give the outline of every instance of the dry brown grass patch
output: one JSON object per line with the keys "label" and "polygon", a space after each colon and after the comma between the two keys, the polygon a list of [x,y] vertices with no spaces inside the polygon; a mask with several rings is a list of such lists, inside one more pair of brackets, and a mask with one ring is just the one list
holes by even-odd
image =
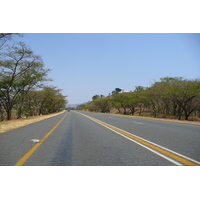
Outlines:
{"label": "dry brown grass patch", "polygon": [[6,132],[20,127],[34,123],[48,118],[53,117],[57,115],[62,114],[64,111],[61,112],[47,115],[37,116],[31,117],[26,119],[10,120],[8,121],[0,122],[0,133]]}

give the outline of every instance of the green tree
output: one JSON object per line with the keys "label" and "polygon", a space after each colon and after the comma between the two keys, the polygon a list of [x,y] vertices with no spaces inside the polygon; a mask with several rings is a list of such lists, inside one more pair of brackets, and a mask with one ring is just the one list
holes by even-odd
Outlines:
{"label": "green tree", "polygon": [[102,95],[94,95],[92,98],[92,100],[95,100],[100,99],[105,97],[105,96],[101,94]]}
{"label": "green tree", "polygon": [[[3,58],[0,62],[0,95],[1,97],[0,101],[2,105],[6,111],[7,115],[7,120],[11,120],[11,111],[14,105],[20,102],[22,104],[25,93],[38,83],[46,80],[46,77],[49,70],[45,70],[42,60],[39,56],[33,54],[30,48],[28,48],[25,44],[20,42],[20,43],[8,48],[8,52],[4,53]],[[21,105],[18,106],[21,107]]]}
{"label": "green tree", "polygon": [[95,100],[100,98],[100,96],[98,95],[94,95],[92,98],[92,100]]}
{"label": "green tree", "polygon": [[67,101],[66,97],[68,97],[61,94],[61,89],[56,88],[58,87],[50,86],[45,86],[42,89],[42,90],[33,91],[29,91],[29,93],[26,97],[24,101],[24,110],[27,116],[37,115],[53,113],[60,111],[60,108],[66,108]]}
{"label": "green tree", "polygon": [[104,98],[100,99],[97,99],[92,102],[93,103],[89,105],[91,106],[92,104],[92,109],[97,112],[100,112],[105,113],[110,111],[111,104],[110,103],[110,99],[108,98]]}
{"label": "green tree", "polygon": [[132,115],[134,115],[135,111],[136,106],[137,107],[140,100],[138,97],[137,93],[135,92],[129,92],[131,93],[126,93],[124,94],[128,97],[126,97],[127,101],[126,104],[127,106],[130,110]]}
{"label": "green tree", "polygon": [[186,120],[188,120],[188,118],[190,115],[195,109],[192,103],[194,98],[200,95],[200,81],[198,80],[190,80],[184,79],[181,77],[176,77],[174,78],[168,77],[164,78],[161,78],[161,80],[165,88],[165,90],[164,90],[166,94],[171,100],[174,104],[176,104],[178,108],[177,111],[178,119],[180,120],[183,113],[184,113],[185,119]]}
{"label": "green tree", "polygon": [[39,91],[38,95],[40,96],[39,105],[39,114],[47,114],[57,112],[61,109],[59,108],[66,108],[67,101],[66,98],[68,96],[64,96],[61,94],[61,90],[54,86],[47,86],[43,87],[43,90]]}
{"label": "green tree", "polygon": [[115,108],[119,108],[119,107],[123,109],[123,113],[124,115],[127,114],[127,110],[128,106],[127,103],[128,105],[128,97],[127,93],[120,93],[116,94],[113,94],[112,97],[113,105],[118,107]]}
{"label": "green tree", "polygon": [[113,90],[112,93],[113,94],[118,94],[123,90],[119,88],[115,88],[114,92]]}

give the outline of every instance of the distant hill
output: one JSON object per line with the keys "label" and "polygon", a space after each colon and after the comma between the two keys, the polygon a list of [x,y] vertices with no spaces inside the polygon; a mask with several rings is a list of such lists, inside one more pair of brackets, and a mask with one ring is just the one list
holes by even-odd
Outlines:
{"label": "distant hill", "polygon": [[84,104],[86,104],[86,101],[85,103],[73,104],[67,104],[67,107],[74,108],[75,108],[79,105]]}
{"label": "distant hill", "polygon": [[75,108],[79,105],[81,104],[67,104],[67,107]]}

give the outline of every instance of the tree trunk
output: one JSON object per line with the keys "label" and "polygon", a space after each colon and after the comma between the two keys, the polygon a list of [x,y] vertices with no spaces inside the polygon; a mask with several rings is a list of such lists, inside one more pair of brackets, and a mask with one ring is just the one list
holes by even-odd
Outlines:
{"label": "tree trunk", "polygon": [[1,121],[4,121],[4,113],[3,108],[0,112],[1,112]]}
{"label": "tree trunk", "polygon": [[183,109],[182,111],[180,106],[179,105],[178,112],[178,120],[181,120]]}
{"label": "tree trunk", "polygon": [[6,110],[7,116],[7,120],[11,120],[11,109],[7,109],[9,110]]}
{"label": "tree trunk", "polygon": [[156,108],[153,112],[153,115],[155,119],[157,117]]}
{"label": "tree trunk", "polygon": [[134,107],[130,107],[131,114],[134,115],[135,110]]}
{"label": "tree trunk", "polygon": [[20,119],[22,116],[21,117],[22,113],[22,107],[20,106],[17,111],[17,119]]}
{"label": "tree trunk", "polygon": [[142,106],[139,106],[140,110],[139,112],[139,116],[141,116],[142,110]]}
{"label": "tree trunk", "polygon": [[11,119],[12,111],[12,107],[13,107],[11,102],[7,102],[4,106],[4,107],[6,111],[7,116],[7,120],[10,120]]}
{"label": "tree trunk", "polygon": [[124,111],[124,115],[126,115],[126,109],[127,108],[123,107]]}
{"label": "tree trunk", "polygon": [[190,115],[185,115],[185,120],[188,120],[189,116]]}
{"label": "tree trunk", "polygon": [[157,107],[153,106],[153,115],[156,119],[157,114],[156,116],[157,112],[156,114],[156,108]]}
{"label": "tree trunk", "polygon": [[173,116],[176,116],[176,112],[177,106],[174,102],[173,107]]}
{"label": "tree trunk", "polygon": [[193,109],[189,111],[186,109],[184,110],[185,116],[185,120],[188,120],[189,118],[189,117],[194,110],[195,109]]}

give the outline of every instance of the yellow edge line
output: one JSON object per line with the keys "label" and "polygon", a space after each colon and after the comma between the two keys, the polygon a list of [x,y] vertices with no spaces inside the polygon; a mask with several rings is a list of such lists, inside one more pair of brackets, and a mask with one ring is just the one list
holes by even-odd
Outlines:
{"label": "yellow edge line", "polygon": [[41,139],[39,143],[38,143],[28,152],[13,166],[22,166],[27,160],[38,148],[50,135],[58,126],[64,119],[67,115],[67,114],[51,129],[42,139]]}
{"label": "yellow edge line", "polygon": [[197,166],[198,165],[194,163],[189,161],[174,154],[165,150],[154,145],[136,137],[127,133],[112,126],[98,120],[94,118],[90,117],[86,115],[85,116],[103,125],[120,133],[124,135],[141,143],[151,148],[168,156],[174,159],[187,165],[193,166]]}

